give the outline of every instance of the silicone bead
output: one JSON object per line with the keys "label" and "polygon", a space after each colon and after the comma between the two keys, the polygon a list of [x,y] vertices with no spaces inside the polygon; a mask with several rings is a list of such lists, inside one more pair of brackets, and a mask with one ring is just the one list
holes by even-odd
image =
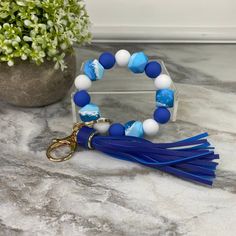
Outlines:
{"label": "silicone bead", "polygon": [[109,130],[110,124],[109,122],[105,122],[103,123],[95,123],[93,127],[93,128],[101,134],[104,134]]}
{"label": "silicone bead", "polygon": [[75,104],[80,107],[84,107],[86,105],[90,103],[90,95],[86,92],[88,91],[82,90],[81,91],[77,91],[74,95],[73,99]]}
{"label": "silicone bead", "polygon": [[114,136],[121,136],[125,135],[125,128],[122,124],[118,123],[115,123],[111,125],[109,129],[109,135]]}
{"label": "silicone bead", "polygon": [[138,52],[133,54],[132,55],[130,58],[128,65],[128,67],[132,72],[137,73],[143,73],[145,69],[146,65],[148,61],[148,57],[142,52]]}
{"label": "silicone bead", "polygon": [[158,133],[159,129],[159,124],[153,119],[147,119],[143,122],[143,126],[144,134],[148,136],[154,136]]}
{"label": "silicone bead", "polygon": [[102,79],[104,74],[104,70],[103,66],[99,63],[99,61],[95,59],[96,60],[87,60],[84,65],[84,69],[83,70],[85,74],[86,75],[93,81]]}
{"label": "silicone bead", "polygon": [[76,77],[74,82],[75,86],[78,90],[86,90],[90,88],[92,84],[92,83],[90,79],[87,75],[80,75]]}
{"label": "silicone bead", "polygon": [[164,107],[159,107],[155,110],[154,114],[154,118],[158,123],[163,124],[167,123],[169,120],[171,115],[168,109]]}
{"label": "silicone bead", "polygon": [[156,92],[156,100],[157,106],[163,107],[172,108],[174,104],[174,91],[169,89],[161,89]]}
{"label": "silicone bead", "polygon": [[144,133],[143,129],[142,122],[138,121],[132,121],[134,120],[127,122],[125,125],[125,134],[126,136],[141,137],[139,138],[143,137]]}
{"label": "silicone bead", "polygon": [[123,66],[127,66],[129,62],[131,56],[129,52],[126,50],[124,49],[122,49],[118,51],[117,52],[115,55],[115,57],[117,65],[123,67]]}
{"label": "silicone bead", "polygon": [[147,76],[151,78],[155,78],[160,75],[162,70],[161,66],[158,62],[154,61],[152,61],[148,63],[145,68],[145,72]]}
{"label": "silicone bead", "polygon": [[105,52],[101,54],[99,58],[99,61],[104,68],[106,69],[110,69],[114,66],[116,61],[114,55],[109,52]]}
{"label": "silicone bead", "polygon": [[165,74],[162,74],[158,76],[154,81],[154,83],[157,89],[166,89],[170,87],[172,82],[171,78],[169,78],[171,77]]}
{"label": "silicone bead", "polygon": [[90,103],[88,104],[79,110],[79,114],[82,121],[84,122],[88,122],[96,120],[100,118],[100,111],[98,106],[94,104]]}

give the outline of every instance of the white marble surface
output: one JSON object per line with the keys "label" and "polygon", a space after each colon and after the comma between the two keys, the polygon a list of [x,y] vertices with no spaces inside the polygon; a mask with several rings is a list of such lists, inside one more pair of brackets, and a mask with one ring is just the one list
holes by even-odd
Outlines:
{"label": "white marble surface", "polygon": [[[0,110],[0,146],[1,150],[0,159],[0,235],[71,235],[100,235],[104,236],[133,235],[223,235],[232,236],[236,235],[236,153],[235,149],[236,139],[236,69],[235,65],[236,57],[236,45],[132,45],[100,44],[79,50],[79,57],[81,61],[86,58],[96,56],[103,50],[110,50],[114,52],[119,48],[124,47],[133,51],[144,49],[147,54],[153,57],[157,55],[164,60],[170,73],[175,80],[180,94],[180,104],[178,121],[167,125],[162,129],[157,140],[171,141],[192,135],[204,131],[209,132],[211,141],[216,147],[221,156],[215,185],[211,188],[187,182],[163,173],[134,164],[113,159],[93,151],[80,151],[71,160],[64,163],[57,164],[49,162],[45,156],[45,150],[52,137],[69,134],[71,127],[71,114],[69,97],[57,104],[43,108],[31,109],[17,108],[1,103]],[[99,97],[95,98],[104,106],[107,113],[112,110],[117,119],[122,120],[133,118],[135,113],[140,113],[140,119],[145,118],[150,112],[149,108],[143,107],[142,98],[138,96],[134,101],[126,104],[114,95],[103,98]],[[145,101],[153,99],[145,95]],[[125,113],[117,112],[118,109],[127,111]]]}

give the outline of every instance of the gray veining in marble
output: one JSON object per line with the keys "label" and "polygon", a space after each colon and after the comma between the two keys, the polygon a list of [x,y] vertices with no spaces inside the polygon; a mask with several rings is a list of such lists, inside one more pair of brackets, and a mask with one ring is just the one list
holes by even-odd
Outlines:
{"label": "gray veining in marble", "polygon": [[[203,131],[209,132],[211,141],[216,147],[221,156],[215,185],[211,188],[187,182],[155,170],[149,169],[132,163],[116,160],[97,152],[91,151],[82,151],[76,154],[71,160],[64,163],[57,164],[49,162],[45,156],[45,149],[52,138],[66,135],[70,132],[72,123],[70,100],[69,96],[59,103],[44,108],[32,109],[18,108],[2,103],[0,107],[0,146],[1,150],[0,159],[0,236],[23,235],[70,235],[89,236],[99,235],[103,236],[138,235],[195,235],[234,236],[236,232],[236,156],[235,152],[236,136],[236,65],[236,45],[187,45],[161,44],[139,45],[98,44],[85,48],[78,49],[80,63],[90,57],[97,57],[101,51],[108,50],[113,52],[122,47],[135,51],[143,50],[153,58],[157,56],[165,62],[168,69],[175,81],[180,94],[180,104],[177,122],[162,127],[156,141],[172,141],[193,135]],[[153,99],[152,94],[140,95],[130,95],[130,99],[126,100],[123,96],[114,94],[109,96],[93,95],[93,99],[99,103],[105,114],[112,114],[111,118],[122,121],[135,118],[144,119],[150,116]],[[114,71],[108,77],[106,86],[97,84],[96,90],[110,91],[112,85],[120,85],[119,90],[131,86],[133,90],[151,90],[152,83],[134,82],[122,70]],[[120,76],[124,83],[117,82]]]}

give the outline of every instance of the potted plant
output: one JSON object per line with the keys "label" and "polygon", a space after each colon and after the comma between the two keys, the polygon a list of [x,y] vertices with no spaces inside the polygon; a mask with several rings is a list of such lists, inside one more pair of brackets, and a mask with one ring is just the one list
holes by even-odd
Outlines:
{"label": "potted plant", "polygon": [[89,20],[83,1],[78,0],[2,0],[0,2],[0,99],[15,105],[33,107],[47,105],[56,102],[64,97],[73,83],[76,71],[75,55],[73,53],[73,44],[82,44],[90,40],[90,33],[88,32]]}

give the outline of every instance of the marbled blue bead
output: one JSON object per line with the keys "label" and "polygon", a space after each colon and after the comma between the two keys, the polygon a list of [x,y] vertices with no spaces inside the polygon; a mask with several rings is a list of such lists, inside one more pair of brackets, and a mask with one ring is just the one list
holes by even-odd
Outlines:
{"label": "marbled blue bead", "polygon": [[144,134],[142,122],[138,121],[132,121],[134,120],[127,122],[125,125],[125,135],[127,136],[140,137],[140,138],[144,136]]}
{"label": "marbled blue bead", "polygon": [[174,104],[174,91],[169,89],[161,89],[156,92],[156,102],[158,107],[161,107],[172,108]]}
{"label": "marbled blue bead", "polygon": [[128,65],[128,67],[132,72],[137,73],[143,73],[148,62],[148,57],[142,52],[138,52],[133,54],[132,55],[130,58]]}
{"label": "marbled blue bead", "polygon": [[84,122],[88,122],[96,120],[100,118],[100,111],[98,106],[92,103],[90,103],[88,104],[79,110],[79,114],[82,121]]}
{"label": "marbled blue bead", "polygon": [[102,79],[104,74],[104,70],[103,66],[99,63],[99,61],[95,59],[96,60],[87,60],[84,65],[84,69],[83,69],[85,74],[93,81]]}

